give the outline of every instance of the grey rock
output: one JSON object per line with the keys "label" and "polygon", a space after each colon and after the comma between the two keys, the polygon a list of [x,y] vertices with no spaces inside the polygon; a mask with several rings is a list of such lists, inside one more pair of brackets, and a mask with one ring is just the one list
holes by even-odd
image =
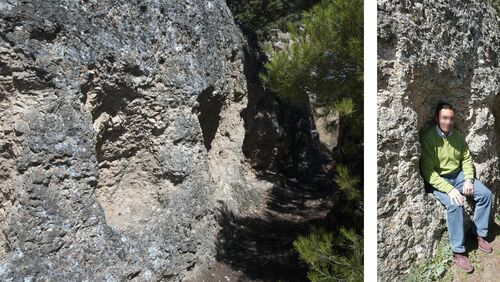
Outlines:
{"label": "grey rock", "polygon": [[0,1],[0,280],[85,281],[179,281],[196,277],[214,264],[217,253],[216,241],[221,228],[218,215],[222,210],[235,216],[258,209],[265,199],[261,193],[273,186],[267,180],[256,177],[257,170],[280,169],[296,166],[305,173],[315,170],[316,154],[310,113],[296,112],[265,91],[256,78],[260,59],[254,57],[255,38],[247,41],[222,0],[146,1],[139,4],[128,1]]}
{"label": "grey rock", "polygon": [[482,181],[493,191],[496,198],[492,213],[498,212],[498,199],[500,183],[499,121],[500,105],[500,70],[498,45],[500,47],[499,18],[488,1],[378,1],[378,149],[378,272],[380,281],[400,280],[421,261],[432,258],[437,243],[446,229],[444,209],[431,194],[424,194],[424,183],[419,173],[418,160],[420,155],[419,132],[431,124],[435,105],[440,100],[448,101],[457,108],[457,127],[464,132],[473,157],[476,170],[476,177]]}
{"label": "grey rock", "polygon": [[[242,145],[245,134],[244,122],[239,113],[247,106],[248,92],[243,71],[243,46],[245,42],[224,1],[147,1],[141,4],[124,1],[50,1],[1,1],[0,20],[0,271],[0,281],[38,280],[87,281],[118,281],[134,279],[141,281],[180,280],[206,270],[215,260],[218,225],[215,215],[219,206],[227,204],[237,213],[260,203],[261,198],[255,186],[248,184],[246,178],[251,172],[244,164]],[[208,151],[205,146],[204,134],[195,108],[204,106],[195,103],[198,96],[207,89],[225,105],[214,119],[203,122],[216,124],[212,139],[220,151]]]}

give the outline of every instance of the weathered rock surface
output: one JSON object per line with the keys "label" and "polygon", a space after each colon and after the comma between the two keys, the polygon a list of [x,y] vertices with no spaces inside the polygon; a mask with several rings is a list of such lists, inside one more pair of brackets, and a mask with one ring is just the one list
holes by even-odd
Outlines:
{"label": "weathered rock surface", "polygon": [[258,171],[298,171],[297,179],[306,179],[310,174],[330,179],[328,154],[321,153],[320,138],[314,132],[314,120],[312,114],[287,107],[274,95],[265,91],[257,78],[262,65],[254,35],[247,31],[244,36],[236,25],[224,1],[156,1],[136,2],[124,1],[0,1],[0,281],[32,280],[143,281],[175,281],[195,279],[214,263],[220,253],[230,254],[236,242],[218,242],[227,236],[229,223],[222,220],[260,209],[277,184],[258,176]]}
{"label": "weathered rock surface", "polygon": [[[219,206],[224,205],[234,214],[259,205],[261,201],[258,185],[243,152],[244,142],[249,154],[261,145],[264,138],[248,140],[245,126],[255,117],[245,117],[244,110],[250,106],[244,67],[244,37],[236,26],[224,1],[148,1],[144,2],[116,1],[50,1],[0,1],[0,280],[59,280],[118,281],[130,279],[145,280],[179,280],[198,274],[214,261],[218,228],[217,215]],[[266,136],[275,129],[278,141],[283,135],[281,125],[272,122],[273,114],[262,117],[263,128],[254,129]],[[254,106],[253,113],[263,106]]]}
{"label": "weathered rock surface", "polygon": [[424,193],[424,185],[419,173],[418,160],[421,152],[418,141],[419,131],[430,124],[436,104],[440,100],[451,102],[457,109],[457,127],[464,132],[476,166],[476,177],[485,183],[496,195],[496,203],[492,212],[498,211],[498,196],[500,184],[500,83],[499,48],[500,44],[499,19],[488,1],[379,1],[378,22],[378,259],[378,269],[381,281],[401,280],[411,267],[421,259],[431,258],[437,242],[445,229],[445,211],[432,195]]}

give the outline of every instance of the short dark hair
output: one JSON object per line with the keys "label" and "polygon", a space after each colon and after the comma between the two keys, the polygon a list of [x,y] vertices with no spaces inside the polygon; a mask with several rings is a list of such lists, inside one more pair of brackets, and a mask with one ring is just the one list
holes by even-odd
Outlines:
{"label": "short dark hair", "polygon": [[447,102],[442,101],[440,102],[439,102],[436,108],[435,117],[439,117],[439,114],[442,109],[448,109],[453,110],[454,114],[455,113],[455,109],[451,104]]}

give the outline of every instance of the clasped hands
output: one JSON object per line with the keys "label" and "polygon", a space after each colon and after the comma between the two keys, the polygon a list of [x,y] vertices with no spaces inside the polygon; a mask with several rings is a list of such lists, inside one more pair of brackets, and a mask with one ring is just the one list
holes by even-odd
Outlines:
{"label": "clasped hands", "polygon": [[[458,189],[454,188],[448,193],[448,194],[450,198],[452,205],[457,204],[455,205],[462,206],[464,202],[464,196],[460,193]],[[473,184],[471,179],[466,179],[464,183],[463,190],[463,194],[466,195],[473,195]]]}

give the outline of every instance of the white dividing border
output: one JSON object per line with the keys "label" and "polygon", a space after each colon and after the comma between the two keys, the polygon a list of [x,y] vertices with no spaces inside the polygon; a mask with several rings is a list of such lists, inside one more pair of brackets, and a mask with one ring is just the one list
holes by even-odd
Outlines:
{"label": "white dividing border", "polygon": [[377,162],[376,158],[377,152],[377,56],[377,1],[371,0],[366,0],[364,3],[364,281],[377,281]]}

